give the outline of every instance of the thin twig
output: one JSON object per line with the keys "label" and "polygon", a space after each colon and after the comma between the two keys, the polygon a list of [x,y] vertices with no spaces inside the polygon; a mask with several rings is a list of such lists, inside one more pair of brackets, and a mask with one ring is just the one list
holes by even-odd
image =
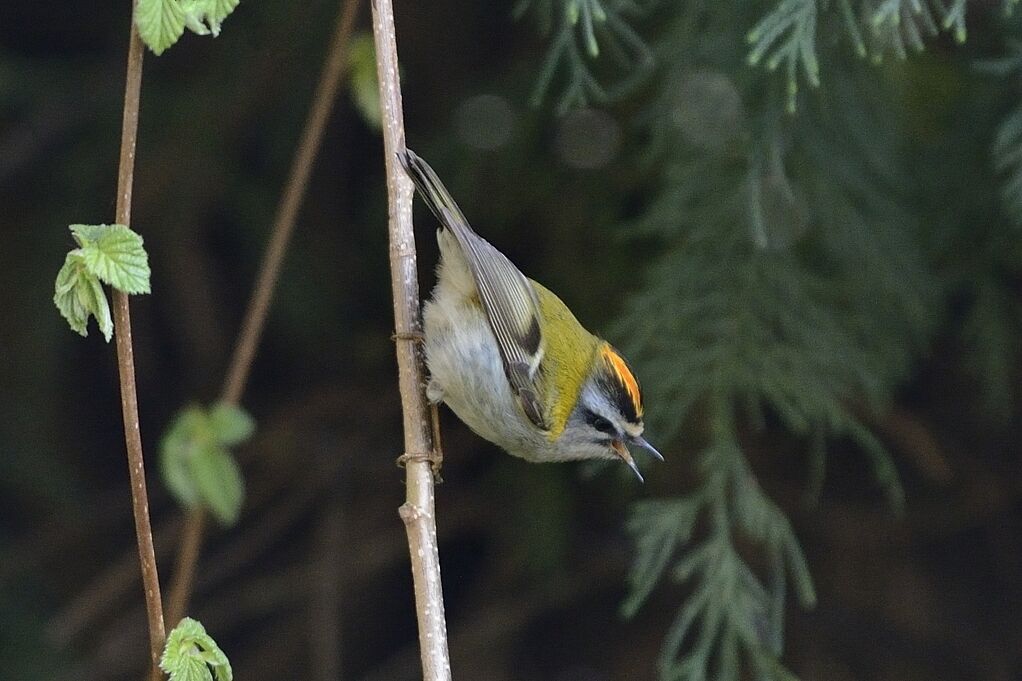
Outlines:
{"label": "thin twig", "polygon": [[[116,345],[123,420],[131,486],[133,511],[145,596],[149,633],[151,663],[157,669],[165,638],[165,626],[149,512],[140,429],[132,343],[129,302],[127,294],[113,288],[113,315],[116,332]],[[140,94],[144,49],[132,15],[129,42],[119,163],[116,208],[116,223],[130,226],[132,189],[139,114]]]}
{"label": "thin twig", "polygon": [[170,586],[167,607],[167,620],[173,628],[184,616],[198,563],[205,526],[206,514],[200,507],[188,511],[182,527],[180,541],[175,561],[173,580]]}
{"label": "thin twig", "polygon": [[239,403],[265,322],[283,259],[296,222],[297,216],[337,94],[348,64],[348,46],[359,6],[358,0],[343,0],[327,58],[290,171],[289,178],[279,205],[270,240],[225,381],[222,400],[232,404]]}
{"label": "thin twig", "polygon": [[451,678],[435,519],[433,474],[429,460],[433,448],[430,413],[424,391],[423,362],[415,336],[421,334],[415,245],[412,218],[413,184],[397,163],[397,155],[405,146],[401,96],[393,12],[391,0],[372,0],[373,25],[387,176],[390,258],[399,385],[403,415],[406,480],[406,502],[398,509],[407,531],[417,613],[420,650],[424,681],[445,681]]}
{"label": "thin twig", "polygon": [[[277,211],[271,235],[226,376],[221,398],[225,403],[236,404],[240,401],[263,330],[280,270],[326,127],[348,66],[348,46],[358,12],[359,0],[342,0],[335,29],[326,60]],[[170,593],[168,615],[171,622],[177,622],[184,614],[193,585],[205,527],[205,511],[200,508],[189,512],[182,530],[182,538]]]}

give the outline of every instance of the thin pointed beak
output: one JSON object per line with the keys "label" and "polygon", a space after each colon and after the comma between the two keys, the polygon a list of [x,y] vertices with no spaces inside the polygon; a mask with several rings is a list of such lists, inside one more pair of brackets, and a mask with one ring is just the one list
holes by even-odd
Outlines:
{"label": "thin pointed beak", "polygon": [[644,483],[644,479],[630,453],[623,443],[620,440],[614,439],[611,444],[616,453],[630,468],[639,480],[640,482]]}
{"label": "thin pointed beak", "polygon": [[664,458],[660,452],[656,448],[643,438],[641,436],[635,438],[632,442],[636,445],[645,449],[653,456],[660,461],[663,462]]}

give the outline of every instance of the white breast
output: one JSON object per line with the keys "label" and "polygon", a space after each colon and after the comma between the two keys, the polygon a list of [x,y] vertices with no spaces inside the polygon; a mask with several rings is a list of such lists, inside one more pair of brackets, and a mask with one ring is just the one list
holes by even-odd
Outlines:
{"label": "white breast", "polygon": [[512,454],[530,460],[549,460],[542,450],[550,447],[547,437],[526,420],[507,381],[495,339],[479,304],[474,281],[457,244],[449,233],[441,231],[438,236],[442,257],[438,272],[438,281],[431,299],[424,305],[425,350],[430,376],[429,396],[431,400],[445,402],[460,419],[480,436],[496,444]]}

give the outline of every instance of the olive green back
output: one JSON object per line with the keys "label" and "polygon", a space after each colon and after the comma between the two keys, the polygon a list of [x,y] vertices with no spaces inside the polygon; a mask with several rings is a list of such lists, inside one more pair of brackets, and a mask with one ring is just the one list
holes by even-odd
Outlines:
{"label": "olive green back", "polygon": [[593,363],[593,359],[602,341],[584,328],[567,307],[555,294],[534,280],[530,280],[535,288],[538,298],[543,321],[541,330],[545,351],[541,366],[542,373],[540,382],[544,404],[548,405],[546,417],[550,427],[550,440],[556,439],[562,433]]}

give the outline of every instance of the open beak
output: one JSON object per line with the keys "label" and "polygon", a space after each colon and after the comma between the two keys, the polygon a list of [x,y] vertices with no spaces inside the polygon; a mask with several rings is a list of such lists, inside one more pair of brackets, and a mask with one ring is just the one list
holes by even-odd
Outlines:
{"label": "open beak", "polygon": [[660,461],[663,462],[664,458],[660,452],[648,442],[640,436],[633,439],[632,443],[645,449],[653,456]]}
{"label": "open beak", "polygon": [[[639,470],[631,454],[623,442],[618,439],[613,439],[611,445],[618,457],[622,459],[636,475],[640,482],[644,482],[644,479]],[[659,451],[643,438],[641,436],[630,439],[630,443],[643,448],[660,461],[664,461],[664,458]]]}
{"label": "open beak", "polygon": [[616,453],[631,469],[640,481],[644,483],[644,479],[639,470],[633,458],[623,442],[617,439],[614,439],[611,444]]}

